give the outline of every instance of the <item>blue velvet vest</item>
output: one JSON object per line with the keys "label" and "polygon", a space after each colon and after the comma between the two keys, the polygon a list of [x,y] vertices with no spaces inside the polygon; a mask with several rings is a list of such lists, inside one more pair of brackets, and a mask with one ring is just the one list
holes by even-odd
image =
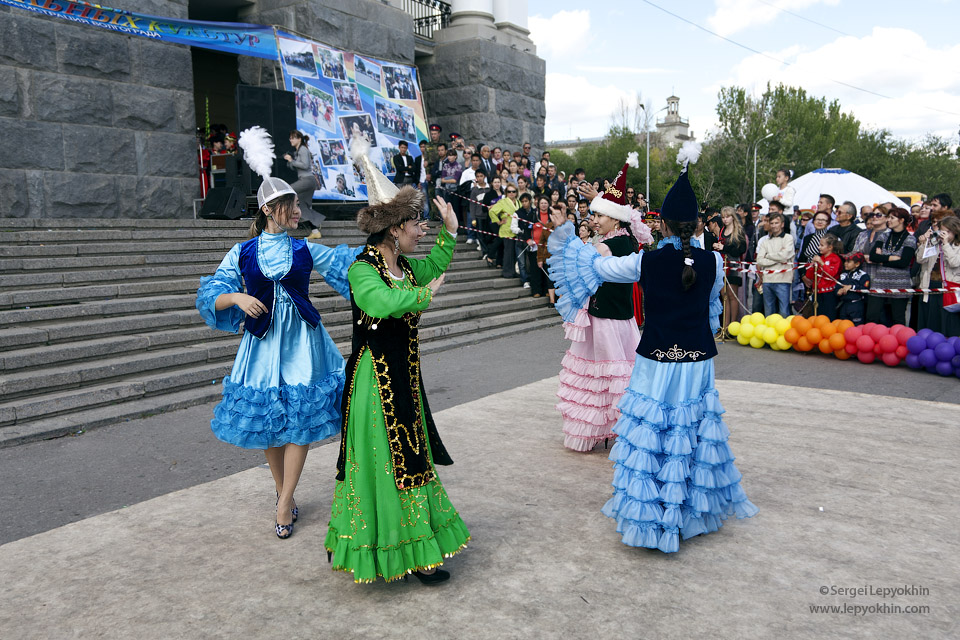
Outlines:
{"label": "blue velvet vest", "polygon": [[662,362],[698,362],[717,356],[717,351],[709,323],[709,302],[716,275],[716,259],[713,253],[697,248],[691,249],[697,280],[690,290],[684,291],[681,281],[681,275],[685,265],[682,251],[669,245],[643,255],[640,281],[643,291],[645,322],[637,352],[640,356]]}
{"label": "blue velvet vest", "polygon": [[310,277],[313,266],[313,260],[305,241],[291,238],[292,256],[292,265],[289,271],[277,281],[267,278],[261,271],[257,257],[258,236],[242,243],[240,251],[239,265],[248,294],[256,298],[266,306],[269,311],[257,318],[245,317],[244,329],[258,338],[263,338],[271,324],[274,311],[275,293],[276,284],[282,287],[291,298],[302,320],[315,329],[320,321],[320,315],[308,298]]}

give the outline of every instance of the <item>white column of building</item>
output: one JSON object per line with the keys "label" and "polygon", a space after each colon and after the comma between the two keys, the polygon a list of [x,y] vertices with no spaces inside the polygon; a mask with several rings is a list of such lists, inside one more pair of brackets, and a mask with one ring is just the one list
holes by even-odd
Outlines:
{"label": "white column of building", "polygon": [[493,0],[492,5],[495,24],[501,36],[500,41],[507,40],[506,44],[518,44],[524,49],[528,49],[532,44],[529,39],[528,20],[528,0]]}
{"label": "white column of building", "polygon": [[494,0],[452,0],[451,5],[451,12],[450,25],[436,33],[435,37],[438,42],[445,42],[475,38],[493,39],[497,33],[494,21]]}

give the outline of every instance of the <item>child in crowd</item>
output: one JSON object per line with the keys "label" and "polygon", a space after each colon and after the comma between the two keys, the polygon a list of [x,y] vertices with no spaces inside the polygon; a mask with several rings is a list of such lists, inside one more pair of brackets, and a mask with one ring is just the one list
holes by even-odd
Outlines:
{"label": "child in crowd", "polygon": [[[811,287],[816,286],[816,291],[818,303],[816,312],[820,315],[826,315],[831,321],[836,319],[837,296],[834,289],[841,266],[841,260],[838,253],[842,248],[842,243],[835,234],[825,234],[821,240],[820,245],[820,254],[813,258],[813,264],[808,268],[804,279],[806,284]],[[819,277],[815,275],[816,270],[819,270]]]}
{"label": "child in crowd", "polygon": [[844,320],[850,320],[856,324],[863,324],[865,308],[864,294],[856,291],[870,288],[870,277],[862,267],[864,257],[862,253],[856,252],[843,256],[844,271],[840,274],[839,281],[836,285],[835,291],[837,298],[837,318]]}

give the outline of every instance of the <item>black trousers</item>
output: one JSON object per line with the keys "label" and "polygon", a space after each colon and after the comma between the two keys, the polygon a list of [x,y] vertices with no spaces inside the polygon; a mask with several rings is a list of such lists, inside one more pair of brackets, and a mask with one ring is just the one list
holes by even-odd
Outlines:
{"label": "black trousers", "polygon": [[906,313],[908,298],[898,298],[882,297],[875,295],[868,295],[866,309],[866,321],[882,324],[889,326],[896,324],[906,324]]}

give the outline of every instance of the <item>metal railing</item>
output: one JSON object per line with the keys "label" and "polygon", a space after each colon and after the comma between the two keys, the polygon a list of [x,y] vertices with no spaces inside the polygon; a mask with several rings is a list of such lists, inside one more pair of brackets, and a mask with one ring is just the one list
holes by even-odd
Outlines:
{"label": "metal railing", "polygon": [[399,8],[414,17],[415,35],[428,39],[432,39],[435,31],[449,25],[451,10],[450,3],[437,0],[399,0]]}

